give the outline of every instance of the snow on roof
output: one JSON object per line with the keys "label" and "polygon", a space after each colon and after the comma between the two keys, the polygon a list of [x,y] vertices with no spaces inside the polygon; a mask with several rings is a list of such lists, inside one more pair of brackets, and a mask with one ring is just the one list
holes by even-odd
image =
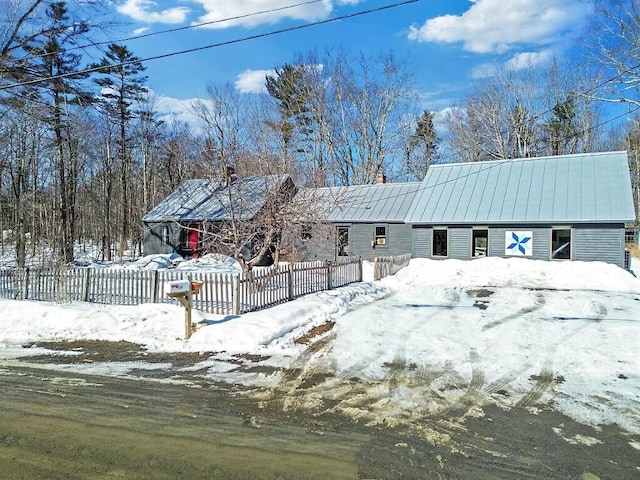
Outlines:
{"label": "snow on roof", "polygon": [[282,186],[290,177],[286,175],[268,175],[266,176],[255,176],[236,179],[230,183],[218,180],[202,179],[188,180],[183,183],[142,218],[142,222],[185,221],[200,221],[204,220],[219,221],[228,220],[232,218],[250,219],[254,217],[264,205],[267,194]]}

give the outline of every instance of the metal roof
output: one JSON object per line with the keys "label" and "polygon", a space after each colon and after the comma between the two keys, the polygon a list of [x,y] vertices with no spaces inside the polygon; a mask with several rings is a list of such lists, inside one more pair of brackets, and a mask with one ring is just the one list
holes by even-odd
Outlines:
{"label": "metal roof", "polygon": [[229,220],[233,218],[244,219],[252,219],[264,205],[268,192],[280,187],[290,178],[286,175],[270,175],[268,176],[256,176],[237,179],[229,184],[219,180],[199,179],[186,181],[151,210],[142,218],[143,222],[182,221],[200,221],[205,220],[218,221]]}
{"label": "metal roof", "polygon": [[420,182],[409,182],[405,183],[389,183],[340,187],[328,187],[313,189],[305,189],[303,195],[313,196],[318,206],[318,210],[322,210],[327,219],[332,222],[403,222],[413,200],[415,192],[420,188]]}
{"label": "metal roof", "polygon": [[431,166],[408,212],[405,221],[412,224],[542,223],[598,222],[626,222],[635,220],[628,163],[627,152],[607,152],[498,161],[436,165]]}

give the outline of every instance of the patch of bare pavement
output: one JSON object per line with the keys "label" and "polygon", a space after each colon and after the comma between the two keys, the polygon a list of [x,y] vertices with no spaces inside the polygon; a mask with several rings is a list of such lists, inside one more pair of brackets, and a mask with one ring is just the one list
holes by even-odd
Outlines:
{"label": "patch of bare pavement", "polygon": [[[74,355],[47,355],[0,367],[0,478],[153,478],[290,479],[323,478],[412,479],[640,479],[640,438],[612,426],[596,428],[582,425],[553,410],[553,386],[563,381],[548,365],[531,378],[531,390],[517,399],[510,398],[510,374],[489,384],[474,360],[478,353],[470,351],[471,377],[466,380],[446,369],[408,363],[399,358],[386,365],[387,374],[383,380],[373,383],[363,381],[358,367],[337,376],[327,359],[333,338],[329,327],[318,337],[308,336],[306,351],[286,369],[270,366],[268,358],[249,354],[232,358],[234,375],[260,372],[278,377],[276,386],[250,387],[214,381],[198,364],[216,354],[151,354],[135,344],[99,342],[66,343],[41,345],[53,350],[74,351]],[[83,375],[51,369],[51,363],[89,363],[127,361],[171,364],[171,368],[135,371],[135,378]]]}

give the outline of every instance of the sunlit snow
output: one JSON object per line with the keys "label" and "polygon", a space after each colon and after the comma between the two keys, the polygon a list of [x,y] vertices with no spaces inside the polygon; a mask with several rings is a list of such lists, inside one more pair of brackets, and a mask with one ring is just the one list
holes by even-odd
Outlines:
{"label": "sunlit snow", "polygon": [[[43,352],[38,342],[87,339],[136,342],[151,352],[212,352],[211,357],[197,366],[222,379],[268,385],[279,379],[261,375],[236,378],[225,361],[235,354],[251,353],[270,358],[270,364],[288,366],[307,348],[293,341],[326,321],[334,321],[332,347],[324,360],[343,379],[354,375],[372,383],[384,378],[388,364],[399,363],[427,369],[444,369],[467,381],[481,371],[487,390],[509,389],[514,402],[535,390],[536,379],[551,377],[554,382],[539,402],[548,401],[552,391],[554,407],[580,421],[594,425],[614,422],[633,432],[640,432],[640,279],[613,265],[597,262],[549,262],[517,258],[487,258],[470,261],[414,259],[407,268],[381,281],[373,282],[371,264],[365,264],[365,281],[335,290],[309,295],[276,307],[240,316],[223,316],[194,311],[193,320],[197,327],[190,340],[184,340],[184,311],[177,303],[128,306],[0,300],[0,364]],[[179,268],[201,268],[238,272],[232,261],[219,258],[188,263],[167,259]],[[82,372],[127,375],[127,369],[141,367],[123,364],[84,365]],[[390,400],[407,409],[416,401],[408,390],[399,389]],[[137,263],[137,268],[167,264],[163,259]]]}

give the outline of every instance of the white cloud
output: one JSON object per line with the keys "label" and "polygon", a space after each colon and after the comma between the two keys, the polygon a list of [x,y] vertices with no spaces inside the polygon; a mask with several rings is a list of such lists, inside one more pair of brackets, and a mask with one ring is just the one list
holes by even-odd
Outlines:
{"label": "white cloud", "polygon": [[267,75],[275,75],[275,70],[246,70],[239,74],[234,84],[235,88],[242,93],[266,93],[266,81],[265,79]]}
{"label": "white cloud", "polygon": [[141,35],[149,31],[149,27],[143,27],[141,28],[135,29],[133,32],[134,35]]}
{"label": "white cloud", "polygon": [[[297,6],[293,8],[284,8],[300,2],[293,2],[289,0],[191,0],[195,3],[200,4],[206,13],[197,19],[197,23],[216,22],[204,27],[209,28],[227,28],[233,26],[251,27],[262,24],[278,22],[284,18],[288,18],[296,20],[315,21],[326,18],[333,11],[334,3],[341,4],[357,4],[362,0],[322,0],[322,2]],[[256,15],[247,15],[257,12],[269,12]],[[222,21],[233,17],[235,20]]]}
{"label": "white cloud", "polygon": [[190,12],[189,8],[183,7],[178,7],[170,8],[159,11],[152,11],[158,7],[156,2],[152,0],[125,0],[125,2],[117,6],[117,11],[122,14],[130,17],[135,20],[148,23],[180,24],[184,22]]}
{"label": "white cloud", "polygon": [[153,93],[153,108],[162,116],[170,117],[187,124],[195,131],[201,130],[203,126],[202,120],[192,112],[192,106],[197,102],[201,102],[207,104],[212,105],[211,100],[197,98],[183,99],[179,99],[156,94],[157,93]]}
{"label": "white cloud", "polygon": [[450,118],[457,115],[464,114],[464,109],[458,108],[460,107],[447,107],[441,110],[434,112],[433,121],[434,129],[438,135],[443,136],[448,132]]}
{"label": "white cloud", "polygon": [[487,78],[495,76],[498,73],[499,69],[496,63],[484,63],[477,65],[472,69],[471,76],[473,78]]}
{"label": "white cloud", "polygon": [[515,71],[527,68],[535,67],[547,64],[549,62],[553,59],[554,55],[553,51],[549,49],[545,49],[537,52],[522,52],[517,54],[512,57],[505,63],[505,67],[509,70]]}
{"label": "white cloud", "polygon": [[502,64],[488,62],[477,65],[473,68],[471,74],[472,78],[480,79],[493,77],[499,74],[502,69],[509,71],[515,71],[542,66],[549,63],[553,58],[555,54],[552,49],[546,49],[536,52],[522,52],[514,55]]}
{"label": "white cloud", "polygon": [[446,15],[427,20],[421,27],[415,25],[410,28],[409,39],[423,42],[462,43],[465,50],[480,53],[502,53],[511,49],[518,45],[550,45],[561,41],[564,36],[581,28],[585,23],[593,7],[593,0],[472,0],[472,6],[462,15]]}

